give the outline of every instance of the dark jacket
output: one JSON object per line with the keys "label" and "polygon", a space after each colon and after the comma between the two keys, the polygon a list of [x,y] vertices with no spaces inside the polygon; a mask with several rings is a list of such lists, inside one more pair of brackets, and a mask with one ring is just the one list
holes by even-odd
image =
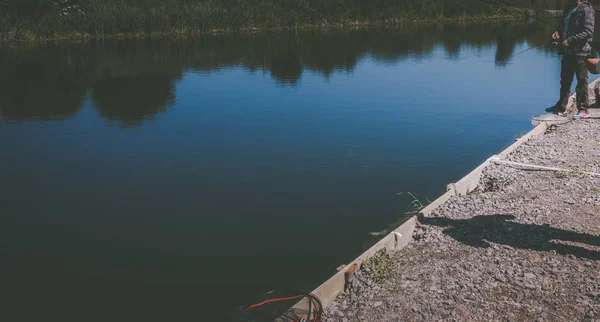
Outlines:
{"label": "dark jacket", "polygon": [[[559,48],[560,53],[565,55],[586,56],[590,55],[592,50],[592,40],[594,35],[595,17],[595,11],[589,0],[583,0],[581,5],[574,11],[570,18],[566,34],[564,31],[564,25],[566,16],[574,7],[566,8],[563,13],[563,18],[561,19],[557,29],[560,35],[560,44]],[[565,47],[561,44],[567,38],[569,42],[569,46]]]}

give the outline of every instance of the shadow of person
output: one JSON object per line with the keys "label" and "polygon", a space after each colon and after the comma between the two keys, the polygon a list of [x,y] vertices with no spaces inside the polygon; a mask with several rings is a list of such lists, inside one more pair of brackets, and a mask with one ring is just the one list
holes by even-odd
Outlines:
{"label": "shadow of person", "polygon": [[452,219],[440,217],[426,217],[419,215],[418,219],[422,224],[443,227],[448,227],[442,232],[462,243],[473,247],[484,248],[491,247],[490,243],[506,245],[516,248],[527,249],[538,251],[555,251],[560,254],[569,255],[596,260],[600,260],[600,252],[578,246],[565,244],[564,242],[571,242],[583,244],[590,246],[600,246],[600,236],[569,231],[550,227],[549,225],[538,225],[518,223],[513,221],[516,217],[512,215],[502,214],[477,216],[469,219]]}

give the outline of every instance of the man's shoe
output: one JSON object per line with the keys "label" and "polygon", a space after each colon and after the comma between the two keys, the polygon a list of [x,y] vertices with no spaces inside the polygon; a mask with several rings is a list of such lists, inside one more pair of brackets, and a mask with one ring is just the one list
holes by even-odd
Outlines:
{"label": "man's shoe", "polygon": [[586,111],[588,110],[579,110],[578,113],[573,116],[575,118],[589,118],[592,116]]}

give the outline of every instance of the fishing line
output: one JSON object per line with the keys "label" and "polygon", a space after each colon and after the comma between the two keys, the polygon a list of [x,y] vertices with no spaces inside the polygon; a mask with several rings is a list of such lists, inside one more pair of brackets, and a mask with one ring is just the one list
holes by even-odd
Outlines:
{"label": "fishing line", "polygon": [[[510,56],[510,57],[506,59],[508,65],[512,63],[508,63],[508,61],[526,52],[534,49],[544,45],[545,44],[537,44],[519,52]],[[491,63],[495,63],[497,61],[486,61],[482,60],[481,62]]]}
{"label": "fishing line", "polygon": [[508,59],[511,59],[524,53],[530,50],[534,49],[543,45],[544,44],[539,44],[535,45],[531,47],[517,53],[509,57]]}

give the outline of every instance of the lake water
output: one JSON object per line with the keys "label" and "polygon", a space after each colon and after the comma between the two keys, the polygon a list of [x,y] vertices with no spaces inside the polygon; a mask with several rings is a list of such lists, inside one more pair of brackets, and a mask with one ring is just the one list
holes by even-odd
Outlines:
{"label": "lake water", "polygon": [[[411,198],[398,192],[411,192],[421,199],[434,199],[445,191],[445,187],[531,129],[530,118],[556,101],[559,87],[559,56],[547,43],[550,30],[542,25],[503,21],[458,25],[426,25],[404,28],[214,36],[184,40],[94,41],[80,44],[60,43],[0,47],[0,282],[5,316],[15,316],[11,321],[227,321],[235,307],[259,301],[271,288],[310,291],[374,242],[369,232],[382,230],[402,218]],[[537,44],[543,45],[512,58],[510,56]]]}

